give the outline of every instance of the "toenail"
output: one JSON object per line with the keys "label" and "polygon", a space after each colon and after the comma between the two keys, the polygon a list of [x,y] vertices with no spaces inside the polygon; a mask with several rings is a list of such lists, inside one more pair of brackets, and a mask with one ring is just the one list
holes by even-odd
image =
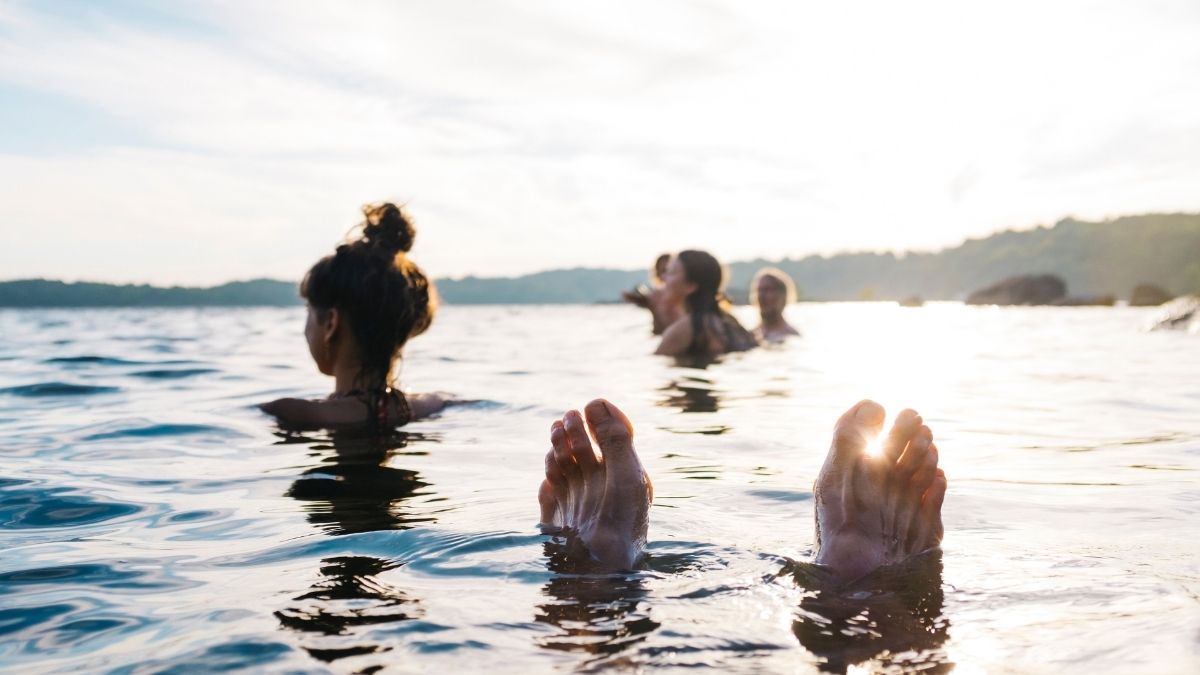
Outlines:
{"label": "toenail", "polygon": [[862,404],[856,413],[855,418],[858,422],[866,424],[876,424],[881,423],[884,415],[881,406],[872,402],[867,402]]}

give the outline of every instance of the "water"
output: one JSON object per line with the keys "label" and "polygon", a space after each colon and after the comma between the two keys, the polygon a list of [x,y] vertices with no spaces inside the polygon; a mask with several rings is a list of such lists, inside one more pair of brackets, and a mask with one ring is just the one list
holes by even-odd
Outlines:
{"label": "water", "polygon": [[[307,359],[301,309],[0,311],[0,530],[0,663],[16,672],[177,672],[239,668],[255,672],[537,672],[605,669],[682,670],[705,664],[730,672],[909,669],[1042,672],[1195,673],[1200,666],[1200,343],[1195,335],[1143,331],[1154,310],[1123,308],[975,308],[943,303],[910,310],[882,304],[812,304],[789,310],[805,337],[785,347],[738,355],[705,370],[679,368],[653,356],[647,317],[629,307],[445,307],[430,333],[411,344],[402,378],[408,390],[447,390],[478,401],[380,440],[281,433],[253,404],[283,395],[322,396],[331,388]],[[916,407],[934,430],[949,481],[943,552],[847,596],[820,591],[804,565],[812,546],[812,483],[840,411],[868,395],[890,408]],[[638,427],[637,445],[655,482],[649,567],[633,575],[593,575],[572,566],[558,543],[537,533],[535,493],[552,419],[600,395],[624,407]]]}

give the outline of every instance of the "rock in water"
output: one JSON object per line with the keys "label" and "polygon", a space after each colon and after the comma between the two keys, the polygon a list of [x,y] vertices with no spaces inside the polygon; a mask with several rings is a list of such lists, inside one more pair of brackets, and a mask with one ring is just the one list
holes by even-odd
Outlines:
{"label": "rock in water", "polygon": [[1157,330],[1164,329],[1182,329],[1192,333],[1200,333],[1200,295],[1190,295],[1180,297],[1164,305],[1161,313],[1151,329]]}
{"label": "rock in water", "polygon": [[1161,305],[1171,300],[1174,297],[1161,287],[1150,284],[1139,284],[1132,291],[1129,302],[1130,306],[1156,306]]}
{"label": "rock in water", "polygon": [[984,304],[1005,305],[1042,305],[1053,304],[1066,298],[1066,284],[1061,278],[1054,275],[1021,275],[1011,277],[973,293],[967,298],[967,304],[978,305]]}

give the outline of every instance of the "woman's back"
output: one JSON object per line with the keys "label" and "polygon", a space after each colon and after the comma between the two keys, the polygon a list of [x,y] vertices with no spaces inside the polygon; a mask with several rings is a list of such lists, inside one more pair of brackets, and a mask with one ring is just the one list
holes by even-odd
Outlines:
{"label": "woman's back", "polygon": [[715,312],[693,313],[685,315],[668,327],[656,353],[661,355],[708,359],[730,352],[745,351],[757,346],[757,340],[730,313],[723,311]]}
{"label": "woman's back", "polygon": [[733,315],[723,309],[713,313],[703,313],[698,320],[692,317],[693,326],[702,325],[701,336],[693,335],[692,346],[689,350],[689,355],[712,357],[731,352],[745,351],[756,347],[758,343],[753,334],[743,327]]}

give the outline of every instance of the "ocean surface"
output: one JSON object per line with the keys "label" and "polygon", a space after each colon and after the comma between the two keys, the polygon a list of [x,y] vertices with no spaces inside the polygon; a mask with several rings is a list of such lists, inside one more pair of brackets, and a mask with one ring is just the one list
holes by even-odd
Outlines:
{"label": "ocean surface", "polygon": [[[788,310],[803,337],[696,370],[654,356],[648,316],[633,307],[444,307],[430,332],[409,345],[400,380],[409,391],[443,390],[473,401],[383,439],[281,432],[254,404],[281,396],[322,397],[332,388],[307,357],[301,308],[0,311],[0,667],[13,672],[560,672],[605,670],[759,672],[875,671],[1200,673],[1200,335],[1145,330],[1156,310],[1128,308],[981,308],[949,303],[907,309],[884,303],[800,304]],[[943,549],[844,592],[823,588],[808,564],[813,544],[812,484],[840,412],[867,396],[896,411],[915,407],[932,427],[949,480]],[[572,563],[562,542],[538,533],[536,497],[551,422],[566,410],[603,395],[626,410],[638,429],[636,445],[655,485],[647,565],[634,573],[597,575]]]}

